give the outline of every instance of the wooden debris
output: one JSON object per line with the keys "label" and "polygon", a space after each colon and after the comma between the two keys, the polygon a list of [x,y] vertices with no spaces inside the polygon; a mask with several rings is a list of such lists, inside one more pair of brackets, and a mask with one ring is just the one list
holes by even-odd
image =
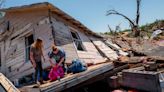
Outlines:
{"label": "wooden debris", "polygon": [[159,76],[157,72],[142,71],[128,70],[124,70],[123,73],[123,84],[122,84],[123,86],[132,88],[144,91],[153,92],[161,92],[161,89],[159,80]]}
{"label": "wooden debris", "polygon": [[105,46],[105,42],[104,44],[101,40],[98,39],[92,38],[91,39],[93,43],[97,48],[98,49],[104,54],[106,58],[108,58],[113,61],[117,60],[118,58],[118,57],[117,53],[106,45]]}
{"label": "wooden debris", "polygon": [[125,56],[129,55],[128,54],[128,53],[123,51],[117,44],[115,44],[108,40],[105,41],[105,42],[107,46],[111,47],[113,50],[118,51],[119,54]]}
{"label": "wooden debris", "polygon": [[[7,91],[5,92],[21,92],[7,79],[1,72],[0,74],[0,83],[2,87],[5,87],[3,88]],[[2,89],[1,91],[3,91]]]}

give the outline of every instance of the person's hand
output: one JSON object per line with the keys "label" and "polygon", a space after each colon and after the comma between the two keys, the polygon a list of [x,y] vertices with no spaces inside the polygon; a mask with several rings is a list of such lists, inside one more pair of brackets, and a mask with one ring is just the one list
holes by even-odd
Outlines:
{"label": "person's hand", "polygon": [[57,66],[55,64],[51,64],[52,68],[53,67]]}
{"label": "person's hand", "polygon": [[57,64],[55,66],[57,69],[59,65]]}
{"label": "person's hand", "polygon": [[36,63],[33,63],[33,67],[36,68]]}

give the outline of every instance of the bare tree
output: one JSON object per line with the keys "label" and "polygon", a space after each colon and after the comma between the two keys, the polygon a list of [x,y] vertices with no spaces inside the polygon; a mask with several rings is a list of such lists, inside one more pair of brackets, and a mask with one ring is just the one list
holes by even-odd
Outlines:
{"label": "bare tree", "polygon": [[114,33],[110,26],[108,25],[109,30],[113,36]]}
{"label": "bare tree", "polygon": [[120,31],[120,24],[118,24],[115,28],[115,30],[114,30],[108,25],[109,30],[112,35],[116,36],[118,31]]}
{"label": "bare tree", "polygon": [[[2,8],[6,0],[0,0],[0,10]],[[1,13],[0,11],[0,17],[4,16],[3,15],[2,11]]]}
{"label": "bare tree", "polygon": [[110,15],[117,15],[121,16],[126,19],[129,23],[133,34],[135,37],[139,36],[140,32],[139,27],[138,29],[139,25],[140,12],[140,8],[141,0],[136,0],[137,2],[137,9],[135,21],[134,21],[125,15],[115,10],[111,10],[107,11],[107,16]]}
{"label": "bare tree", "polygon": [[0,0],[0,8],[2,8],[6,0]]}

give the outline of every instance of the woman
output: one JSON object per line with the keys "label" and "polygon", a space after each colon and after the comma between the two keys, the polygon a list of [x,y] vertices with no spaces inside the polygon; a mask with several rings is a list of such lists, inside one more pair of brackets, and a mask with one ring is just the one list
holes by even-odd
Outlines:
{"label": "woman", "polygon": [[[45,60],[43,53],[43,41],[39,38],[31,45],[30,52],[30,57],[32,64],[35,69],[35,82],[38,84],[43,84],[42,72],[43,72],[42,66],[42,62],[41,61],[43,56],[44,62]],[[39,78],[38,76],[39,74]]]}

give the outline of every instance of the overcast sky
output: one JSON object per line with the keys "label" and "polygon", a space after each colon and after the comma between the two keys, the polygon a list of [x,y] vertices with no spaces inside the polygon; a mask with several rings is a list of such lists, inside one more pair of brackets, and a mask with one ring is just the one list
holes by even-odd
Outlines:
{"label": "overcast sky", "polygon": [[[98,32],[104,32],[109,31],[107,25],[109,24],[112,28],[113,30],[119,23],[122,30],[123,29],[129,28],[129,25],[127,21],[123,18],[119,16],[112,15],[110,16],[106,16],[106,11],[112,9],[118,10],[120,12],[128,16],[132,19],[135,19],[136,9],[136,0],[7,0],[4,7],[7,7],[24,5],[41,2],[49,2],[56,6],[65,12],[73,17],[78,20],[86,26],[93,31]],[[147,24],[145,23],[150,23],[156,20],[157,19],[164,19],[164,0],[142,0],[141,7],[141,12],[140,25]]]}

